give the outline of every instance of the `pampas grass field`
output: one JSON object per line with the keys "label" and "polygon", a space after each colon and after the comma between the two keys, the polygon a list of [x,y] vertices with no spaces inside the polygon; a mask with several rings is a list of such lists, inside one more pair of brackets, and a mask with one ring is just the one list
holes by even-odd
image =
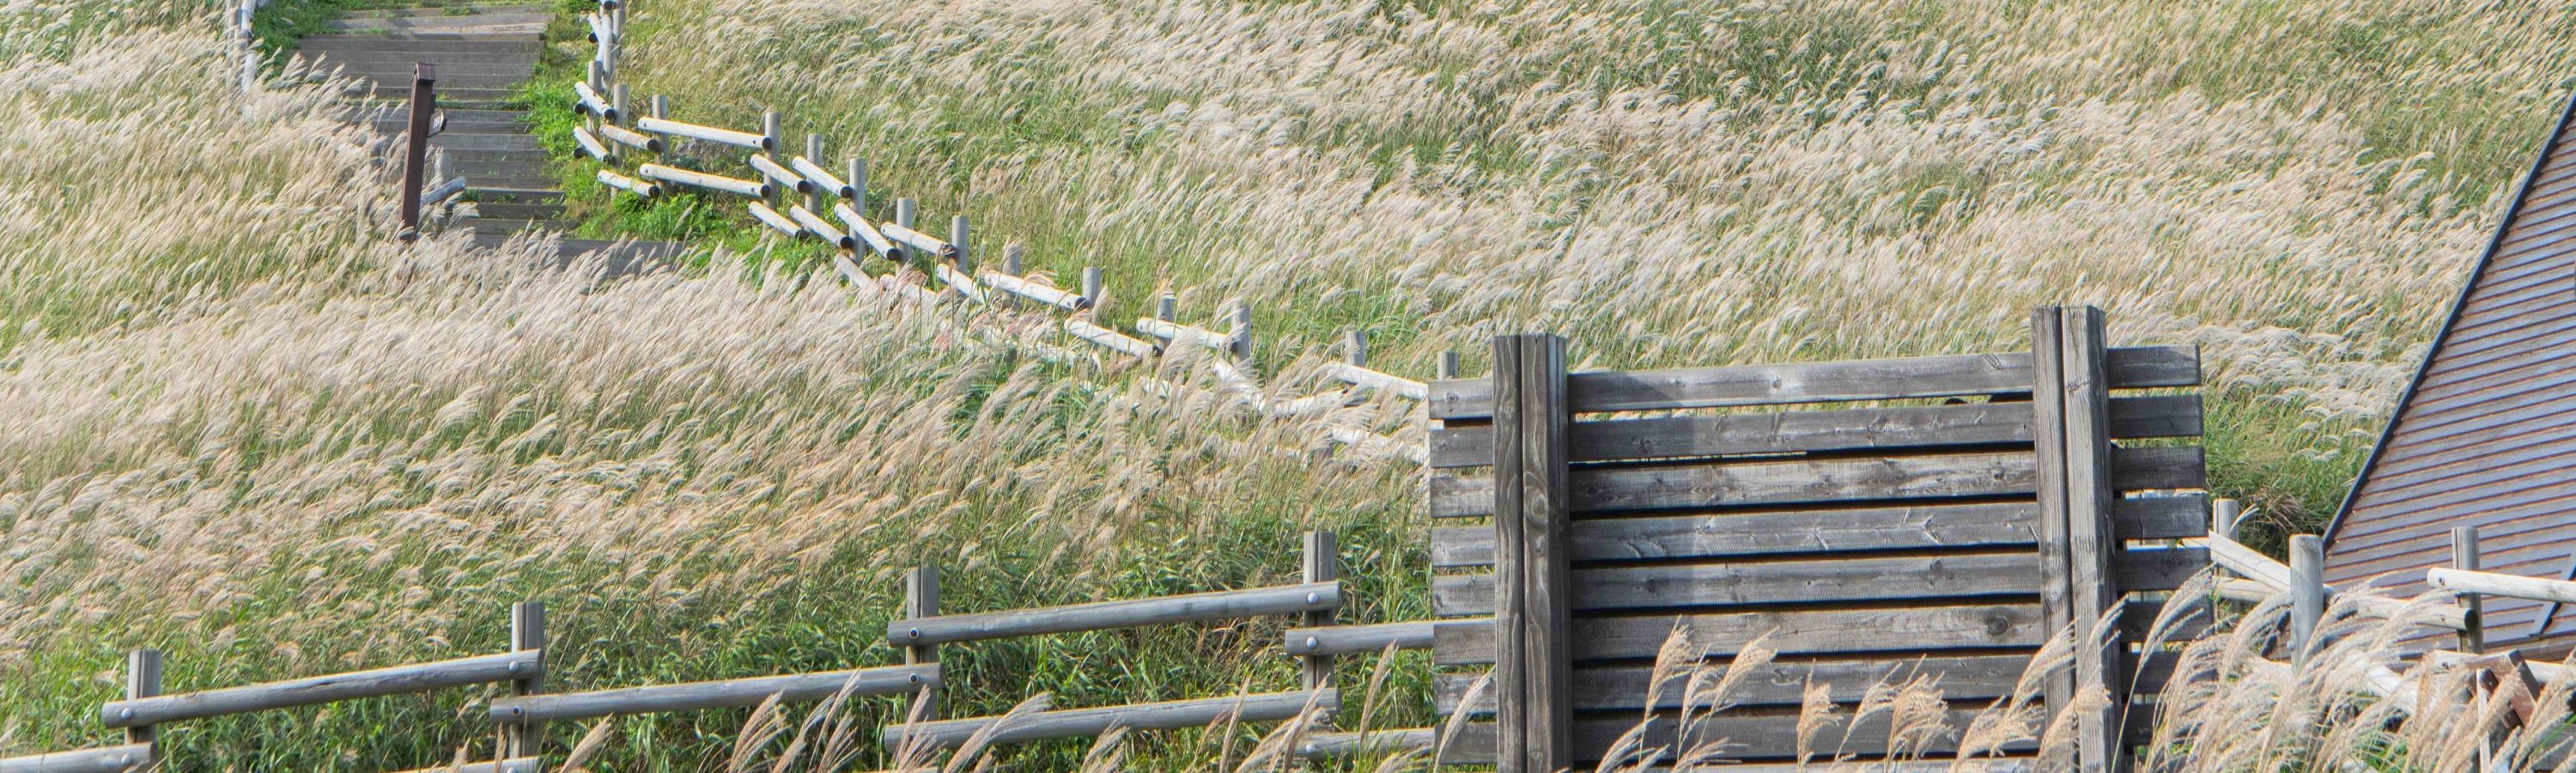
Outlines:
{"label": "pampas grass field", "polygon": [[[1288,582],[1300,530],[1340,529],[1359,622],[1428,617],[1419,469],[1319,441],[1326,424],[1420,442],[1414,406],[1387,400],[1288,422],[1243,417],[1225,395],[1304,395],[1340,329],[1367,329],[1380,368],[1421,378],[1450,349],[1478,374],[1487,335],[1529,329],[1567,334],[1579,368],[1822,359],[2019,349],[2032,305],[2087,301],[2109,309],[2117,342],[2198,342],[2206,358],[2217,486],[2276,515],[2271,534],[2314,527],[2334,503],[2571,83],[2576,13],[2550,3],[2323,2],[1401,2],[640,0],[624,79],[689,120],[746,126],[765,108],[870,159],[879,188],[974,218],[979,239],[1025,245],[1032,270],[1108,270],[1107,320],[1138,317],[1167,289],[1192,321],[1245,302],[1260,318],[1262,382],[1248,385],[1189,360],[1115,369],[1050,364],[980,342],[952,311],[883,303],[795,260],[598,284],[527,249],[473,250],[458,236],[397,247],[387,177],[320,84],[241,96],[230,87],[217,2],[21,0],[0,12],[0,506],[0,755],[107,743],[95,706],[117,695],[122,650],[160,647],[176,691],[499,650],[512,600],[549,603],[558,689],[745,676],[892,662],[881,635],[910,565],[943,565],[949,608],[979,610]],[[2347,679],[2394,635],[2358,629],[2290,674],[2247,665],[2262,625],[2195,643],[2209,686],[2164,725],[2185,770],[2450,770],[2475,717],[2382,728]],[[1286,688],[1297,676],[1266,620],[1237,627],[1094,634],[953,649],[951,678],[983,688],[951,710],[1002,713],[1036,692],[1073,707]],[[386,770],[490,754],[483,692],[463,691],[172,726],[163,737],[173,770]],[[895,719],[890,702],[849,702],[554,728],[596,770],[869,769],[894,759],[783,757]],[[1272,729],[1242,726],[996,751],[1026,769],[1258,769],[1281,765]],[[1413,653],[1388,665],[1376,728],[1431,724],[1426,659]],[[1972,736],[2048,741],[2010,706]],[[626,204],[577,193],[576,211],[613,231]],[[1901,719],[1935,685],[1896,685],[1876,710]]]}

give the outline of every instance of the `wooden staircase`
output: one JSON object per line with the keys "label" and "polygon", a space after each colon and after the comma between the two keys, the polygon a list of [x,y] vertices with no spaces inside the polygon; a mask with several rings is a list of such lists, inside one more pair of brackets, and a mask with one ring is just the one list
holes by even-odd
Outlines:
{"label": "wooden staircase", "polygon": [[[498,245],[531,230],[566,235],[573,225],[561,220],[563,192],[528,124],[526,112],[508,105],[518,86],[533,77],[543,47],[542,34],[554,16],[549,5],[465,5],[423,0],[415,7],[351,12],[328,24],[332,32],[303,38],[293,54],[326,70],[333,68],[361,83],[348,94],[358,105],[354,117],[391,138],[405,131],[409,90],[416,63],[429,63],[436,68],[438,105],[447,112],[448,126],[430,143],[448,156],[451,173],[465,179],[479,216],[470,220],[478,245]],[[568,258],[607,250],[612,273],[626,273],[678,252],[678,244],[566,238],[559,240],[557,253]],[[386,153],[401,153],[402,142],[390,142]]]}

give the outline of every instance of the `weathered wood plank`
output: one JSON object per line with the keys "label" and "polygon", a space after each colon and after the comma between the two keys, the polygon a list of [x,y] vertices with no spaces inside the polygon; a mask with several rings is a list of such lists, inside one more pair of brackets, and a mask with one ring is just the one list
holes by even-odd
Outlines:
{"label": "weathered wood plank", "polygon": [[100,716],[108,727],[150,726],[172,722],[376,697],[422,692],[469,685],[513,681],[542,672],[541,652],[526,651],[473,657],[205,691],[112,702],[103,705]]}
{"label": "weathered wood plank", "polygon": [[[2040,558],[2034,551],[1959,555],[1876,557],[1609,567],[1573,571],[1574,608],[1582,612],[1838,602],[1871,602],[2037,595],[2040,591]],[[2121,587],[2142,591],[2171,590],[2208,565],[2207,552],[2199,547],[2115,550],[2111,556],[2112,570]],[[1432,588],[1435,614],[1445,617],[1484,615],[1493,613],[1493,574],[1435,575]]]}
{"label": "weathered wood plank", "polygon": [[1346,731],[1308,733],[1299,738],[1296,750],[1297,756],[1308,759],[1319,759],[1394,753],[1412,749],[1429,749],[1437,742],[1439,730],[1432,728],[1375,730],[1368,732]]}
{"label": "weathered wood plank", "polygon": [[[1571,474],[1575,512],[1592,513],[1741,505],[1760,505],[2028,494],[2034,489],[2034,462],[2027,452],[1992,452],[1869,459],[1814,459],[1576,470]],[[1471,517],[1491,514],[1492,478],[1436,472],[1430,476],[1431,514],[1435,517]]]}
{"label": "weathered wood plank", "polygon": [[401,773],[538,773],[543,770],[543,757],[521,757],[496,761],[472,762],[413,769]]}
{"label": "weathered wood plank", "polygon": [[[2034,362],[2035,448],[2039,481],[2036,493],[2040,516],[2041,599],[2047,634],[2053,636],[2081,625],[2073,616],[2069,582],[2072,573],[2068,526],[2068,486],[2065,453],[2066,420],[2062,391],[2067,377],[2062,348],[2063,331],[2061,315],[2055,307],[2042,307],[2033,311],[2031,336]],[[2071,706],[2077,682],[2070,668],[2052,671],[2042,684],[2045,706]],[[2051,769],[2071,768],[2074,755],[2062,748],[2050,753],[2044,763]]]}
{"label": "weathered wood plank", "polygon": [[[1568,446],[1572,462],[1596,462],[1801,451],[1813,452],[2031,443],[2032,404],[2026,401],[1951,405],[1669,416],[1577,423]],[[2202,430],[2202,408],[2198,395],[2154,395],[2116,398],[2111,406],[2115,439],[2197,436]],[[1430,432],[1431,465],[1437,469],[1491,465],[1492,433],[1489,425],[1441,427]]]}
{"label": "weathered wood plank", "polygon": [[1533,665],[1527,633],[1529,574],[1533,568],[1526,559],[1527,522],[1520,517],[1527,496],[1528,446],[1519,439],[1527,430],[1529,404],[1520,394],[1527,384],[1522,378],[1524,350],[1512,335],[1492,338],[1495,398],[1492,416],[1497,440],[1491,480],[1505,481],[1491,492],[1491,530],[1495,539],[1497,560],[1495,579],[1500,590],[1487,641],[1493,648],[1492,688],[1498,697],[1496,755],[1507,773],[1522,773],[1529,750],[1531,725],[1529,695]]}
{"label": "weathered wood plank", "polygon": [[[1821,402],[1933,398],[2029,391],[2032,384],[2029,353],[2010,353],[1636,371],[1599,371],[1570,374],[1567,384],[1574,413],[1721,407]],[[2198,349],[2190,346],[2156,346],[2111,350],[2114,388],[2181,387],[2199,384]],[[1493,411],[1493,388],[1487,379],[1449,379],[1429,384],[1428,417],[1437,420],[1488,417]]]}
{"label": "weathered wood plank", "polygon": [[888,623],[888,641],[896,646],[911,647],[990,639],[1261,616],[1295,614],[1339,607],[1343,595],[1339,582],[1331,582],[1114,601],[1057,607],[893,620]]}
{"label": "weathered wood plank", "polygon": [[[1522,415],[1518,440],[1523,446],[1521,519],[1525,522],[1522,556],[1531,585],[1524,592],[1527,614],[1521,617],[1530,659],[1526,691],[1529,746],[1524,770],[1541,773],[1563,770],[1573,763],[1572,662],[1571,618],[1578,586],[1571,580],[1568,529],[1574,495],[1570,485],[1567,445],[1571,422],[1566,374],[1564,339],[1551,335],[1519,335]],[[1498,442],[1510,442],[1514,435],[1498,433]]]}
{"label": "weathered wood plank", "polygon": [[0,773],[111,773],[145,767],[154,760],[153,745],[148,742],[70,751],[38,754],[0,759]]}
{"label": "weathered wood plank", "polygon": [[[2002,554],[1829,559],[1825,560],[1649,565],[1573,571],[1573,609],[1583,612],[1767,604],[1879,601],[2036,594],[2037,554],[2017,552]],[[1432,591],[1434,613],[1446,617],[1493,614],[1493,574],[1435,576]]]}
{"label": "weathered wood plank", "polygon": [[[2122,550],[2110,521],[2115,492],[2109,427],[2109,372],[2104,314],[2096,307],[2080,306],[2061,308],[2061,330],[2067,497],[2071,611],[2077,624],[2099,619],[2119,608],[2124,592],[2119,560],[2140,554]],[[2112,637],[2101,644],[2079,646],[2075,666],[2077,684],[2105,689],[2112,700],[2100,709],[2088,709],[2076,720],[2080,767],[2089,773],[2127,770],[2122,720],[2130,678],[2124,670],[2125,637]]]}
{"label": "weathered wood plank", "polygon": [[[2037,506],[2029,501],[1874,508],[1764,511],[1575,520],[1571,525],[1572,561],[1586,562],[1797,555],[1823,553],[1994,547],[2037,543]],[[2179,539],[2207,534],[2207,498],[2195,495],[2122,499],[2115,503],[2115,522],[2123,540]],[[1435,569],[1492,565],[1492,531],[1486,526],[1443,526],[1432,529],[1431,560]]]}
{"label": "weathered wood plank", "polygon": [[852,696],[904,695],[940,682],[940,666],[933,662],[922,664],[615,689],[576,693],[563,693],[498,698],[491,702],[488,713],[494,723],[508,724],[640,714],[677,712],[759,705],[775,695],[781,703],[802,703],[824,700],[847,689]]}
{"label": "weathered wood plank", "polygon": [[1433,644],[1434,622],[1426,620],[1389,623],[1299,628],[1288,630],[1284,636],[1286,653],[1294,656],[1355,654],[1376,655],[1391,645],[1401,650],[1429,649]]}
{"label": "weathered wood plank", "polygon": [[[1693,720],[1690,737],[1677,737],[1674,719],[1661,716],[1644,736],[1646,746],[1663,746],[1684,754],[1705,744],[1715,744],[1721,760],[1775,760],[1793,758],[1798,753],[1799,717],[1793,712],[1762,714],[1720,713]],[[1824,732],[1814,741],[1817,760],[1844,754],[1866,757],[1887,754],[1890,719],[1883,712],[1852,725],[1846,724]],[[1574,758],[1587,765],[1601,757],[1620,737],[1639,726],[1636,717],[1579,720],[1573,729]],[[1449,742],[1440,761],[1452,764],[1477,764],[1490,761],[1494,736],[1492,723],[1469,723]],[[1933,734],[1919,751],[1935,754],[1954,752],[1956,740],[1981,709],[1959,707],[1950,709],[1942,721],[1951,731]],[[2030,751],[2034,742],[2008,745],[2005,751]]]}
{"label": "weathered wood plank", "polygon": [[[1688,625],[1688,639],[1694,648],[1713,657],[1731,656],[1755,638],[1769,634],[1766,646],[1789,654],[1824,654],[1884,651],[1915,652],[1955,648],[2031,647],[2043,639],[2038,606],[2026,602],[1956,606],[1770,611],[1576,618],[1572,625],[1576,660],[1652,658],[1677,624]],[[1488,618],[1442,621],[1435,626],[1435,662],[1442,665],[1475,665],[1494,661],[1493,625]]]}
{"label": "weathered wood plank", "polygon": [[[1801,706],[1808,684],[1826,685],[1832,702],[1859,703],[1874,686],[1903,684],[1918,677],[1936,680],[1944,698],[1953,701],[1986,700],[2010,695],[2029,662],[2028,654],[1997,654],[1877,659],[1773,662],[1757,666],[1731,692],[1715,698],[1729,706]],[[1572,698],[1577,711],[1644,709],[1654,675],[1651,666],[1620,665],[1577,669]],[[1480,675],[1468,673],[1443,673],[1434,679],[1435,708],[1443,716],[1456,713],[1468,688]],[[1684,670],[1657,689],[1655,709],[1677,709],[1684,705],[1688,670]],[[1490,713],[1493,703],[1489,693],[1477,702],[1475,713]],[[1710,696],[1699,696],[1703,707]]]}
{"label": "weathered wood plank", "polygon": [[[1332,711],[1340,706],[1336,689],[1246,695],[1093,708],[1044,711],[1022,717],[995,730],[988,738],[991,743],[1015,743],[1048,739],[1095,736],[1117,727],[1141,731],[1204,727],[1227,719],[1247,723],[1277,722],[1296,718],[1309,710]],[[923,744],[930,748],[953,748],[1004,718],[996,716],[889,725],[880,732],[886,749],[904,748],[908,744]]]}

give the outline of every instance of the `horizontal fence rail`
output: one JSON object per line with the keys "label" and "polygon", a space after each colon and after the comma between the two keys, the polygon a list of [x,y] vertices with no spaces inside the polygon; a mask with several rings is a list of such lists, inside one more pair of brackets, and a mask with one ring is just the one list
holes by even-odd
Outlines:
{"label": "horizontal fence rail", "polygon": [[109,773],[143,767],[153,762],[153,747],[148,742],[116,746],[14,757],[0,759],[0,773]]}
{"label": "horizontal fence rail", "polygon": [[900,748],[912,743],[937,748],[957,747],[991,726],[1000,725],[986,739],[994,744],[1101,735],[1113,728],[1156,730],[1199,728],[1230,720],[1247,723],[1274,722],[1298,718],[1310,710],[1329,712],[1339,708],[1339,691],[1326,689],[1039,712],[1005,722],[1003,717],[982,717],[893,725],[881,731],[887,748]]}
{"label": "horizontal fence rail", "polygon": [[360,699],[423,692],[447,688],[533,678],[542,673],[541,651],[524,651],[443,661],[197,692],[109,702],[102,707],[101,716],[108,727],[123,728]]}
{"label": "horizontal fence rail", "polygon": [[656,117],[647,117],[635,121],[636,129],[643,132],[682,137],[749,149],[766,151],[774,150],[774,140],[762,134],[687,123]]}
{"label": "horizontal fence rail", "polygon": [[402,773],[539,773],[544,770],[542,758],[526,757],[498,761],[472,762],[402,771]]}
{"label": "horizontal fence rail", "polygon": [[898,646],[921,646],[992,639],[1300,613],[1339,608],[1342,603],[1342,585],[1337,581],[1243,590],[1223,591],[1146,599],[1112,601],[1058,607],[895,620],[888,624],[888,641]]}
{"label": "horizontal fence rail", "polygon": [[814,702],[845,693],[854,696],[900,695],[940,684],[941,668],[934,663],[866,668],[822,673],[787,675],[504,698],[493,701],[488,712],[494,722],[509,724],[653,713],[663,713],[758,705],[775,696],[782,703]]}
{"label": "horizontal fence rail", "polygon": [[1297,656],[1358,654],[1376,654],[1391,646],[1401,650],[1428,650],[1433,646],[1435,621],[1410,621],[1405,622],[1300,628],[1290,629],[1284,636],[1286,653]]}

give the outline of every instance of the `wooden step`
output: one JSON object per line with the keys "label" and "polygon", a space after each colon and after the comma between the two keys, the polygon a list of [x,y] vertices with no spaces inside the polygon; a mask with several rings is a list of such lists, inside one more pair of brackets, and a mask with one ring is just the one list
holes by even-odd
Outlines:
{"label": "wooden step", "polygon": [[[468,187],[478,204],[478,208],[492,202],[515,203],[559,203],[563,197],[563,191],[551,188],[534,188],[518,189],[482,187]],[[469,186],[474,182],[469,180]]]}
{"label": "wooden step", "polygon": [[[523,231],[536,230],[549,232],[568,233],[572,230],[574,224],[561,221],[496,218],[485,216],[481,216],[470,221],[478,234],[489,234],[512,235]],[[482,205],[478,205],[477,209],[479,214]]]}
{"label": "wooden step", "polygon": [[447,133],[432,137],[431,146],[459,150],[490,150],[543,151],[534,138],[525,134],[513,133],[474,134],[469,133]]}
{"label": "wooden step", "polygon": [[524,52],[469,52],[354,49],[297,49],[290,53],[316,66],[327,68],[335,66],[351,69],[386,69],[399,68],[407,74],[415,62],[427,62],[442,68],[464,68],[468,71],[507,71],[524,70],[532,73],[539,57],[534,49]]}
{"label": "wooden step", "polygon": [[407,8],[355,10],[343,11],[340,15],[344,19],[386,18],[428,16],[481,15],[500,14],[541,14],[550,13],[549,6],[537,4],[502,4],[447,3]]}
{"label": "wooden step", "polygon": [[563,206],[558,204],[497,202],[495,201],[477,202],[476,209],[481,217],[489,219],[512,220],[550,220],[563,214]]}
{"label": "wooden step", "polygon": [[485,179],[528,178],[556,179],[545,171],[545,161],[495,161],[451,160],[451,172],[477,182]]}
{"label": "wooden step", "polygon": [[402,39],[383,35],[314,35],[301,39],[298,52],[328,52],[361,51],[385,53],[427,53],[521,55],[533,57],[542,49],[542,43],[532,40]]}
{"label": "wooden step", "polygon": [[[312,63],[311,68],[324,72],[334,71],[349,77],[361,77],[382,80],[408,80],[416,71],[416,65],[424,60],[412,57],[404,57],[362,62],[352,62],[331,56]],[[435,74],[443,84],[460,77],[486,78],[506,77],[515,82],[530,78],[534,72],[533,63],[511,63],[493,64],[426,61],[437,68]]]}
{"label": "wooden step", "polygon": [[[492,90],[506,92],[513,91],[515,86],[529,80],[530,73],[524,72],[496,74],[467,74],[451,73],[444,67],[436,69],[435,89],[443,95],[465,89]],[[377,90],[396,89],[404,90],[406,97],[415,73],[407,64],[400,73],[379,71],[361,73],[343,70],[340,75],[358,82],[374,86]]]}
{"label": "wooden step", "polygon": [[542,191],[560,194],[560,180],[550,176],[477,176],[465,175],[469,191],[503,190],[508,191]]}

